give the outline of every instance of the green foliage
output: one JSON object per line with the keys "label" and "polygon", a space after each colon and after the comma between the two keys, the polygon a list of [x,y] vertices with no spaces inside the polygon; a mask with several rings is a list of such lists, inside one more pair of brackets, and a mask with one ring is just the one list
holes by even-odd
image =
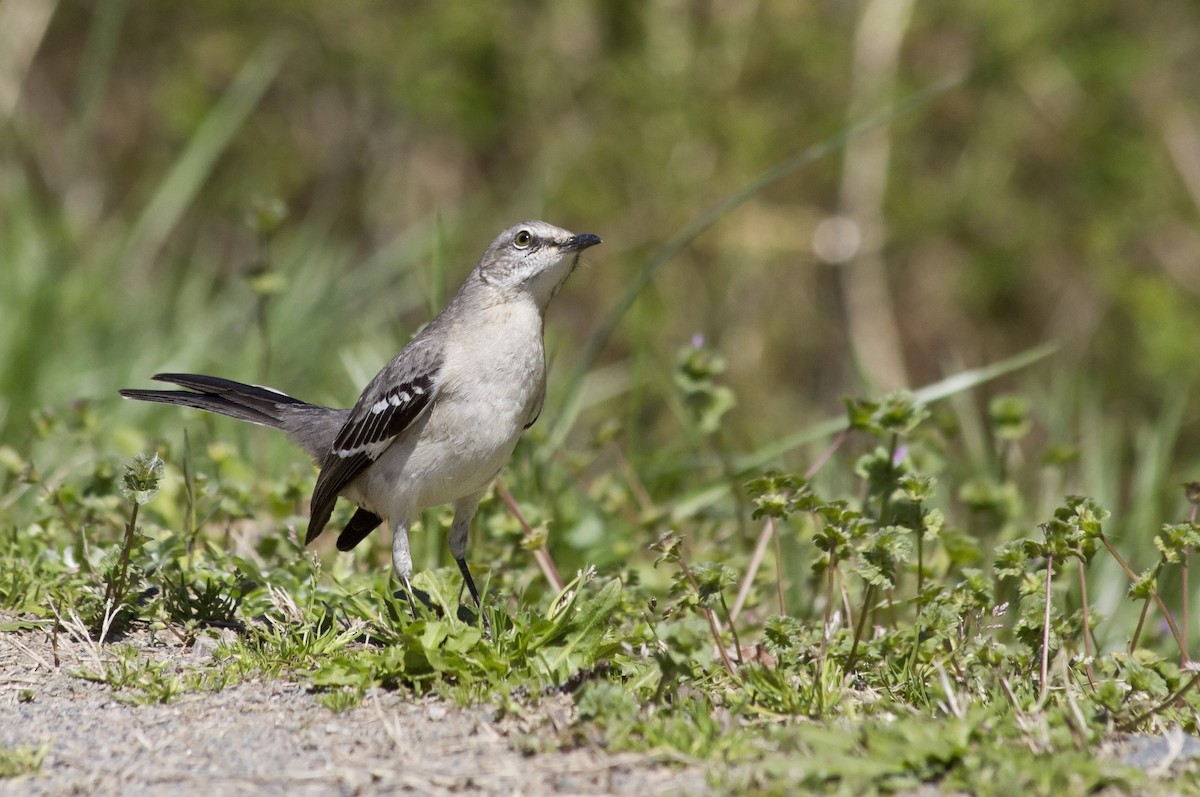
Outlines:
{"label": "green foliage", "polygon": [[365,693],[361,689],[347,688],[335,689],[318,694],[316,698],[318,702],[336,714],[344,713],[358,707],[362,702]]}
{"label": "green foliage", "polygon": [[717,383],[716,379],[725,371],[726,365],[724,359],[716,353],[697,344],[683,349],[678,354],[674,376],[677,389],[681,392],[686,407],[696,428],[706,434],[712,434],[721,427],[723,417],[737,405],[735,395],[729,387]]}
{"label": "green foliage", "polygon": [[[17,615],[7,634],[47,623],[91,647],[77,675],[109,686],[121,701],[162,702],[256,678],[289,678],[309,684],[329,711],[353,711],[370,688],[402,689],[521,714],[549,693],[572,694],[579,720],[538,743],[539,749],[591,740],[612,749],[655,750],[722,763],[718,780],[730,789],[790,784],[817,791],[896,790],[927,783],[982,794],[1014,789],[1076,793],[1139,782],[1136,774],[1081,752],[1113,732],[1171,722],[1195,731],[1196,679],[1150,622],[1166,604],[1162,589],[1182,576],[1200,536],[1193,521],[1165,524],[1156,539],[1157,564],[1132,556],[1146,570],[1139,576],[1108,536],[1114,516],[1091,497],[1067,496],[1031,534],[1004,543],[965,566],[960,527],[974,511],[952,487],[975,476],[970,466],[956,462],[928,407],[899,395],[849,403],[851,436],[825,465],[852,486],[827,499],[830,480],[774,470],[749,479],[744,511],[789,545],[808,552],[800,567],[767,551],[753,574],[748,548],[700,517],[667,531],[671,512],[629,512],[636,492],[604,486],[608,537],[557,536],[592,511],[586,482],[559,497],[554,521],[530,511],[560,563],[624,536],[660,530],[657,543],[618,566],[580,569],[563,590],[551,593],[535,579],[519,524],[510,523],[503,501],[484,501],[478,527],[500,533],[476,535],[473,556],[486,567],[493,640],[485,639],[477,613],[460,603],[461,577],[453,567],[422,569],[414,579],[415,605],[394,590],[384,549],[353,560],[306,556],[291,530],[308,475],[297,469],[276,480],[255,474],[234,447],[186,447],[186,468],[173,464],[174,453],[132,459],[124,472],[101,461],[79,465],[50,482],[13,453],[8,488],[23,521],[0,536],[0,600]],[[1130,568],[1125,585],[1138,610],[1123,649],[1099,649],[1093,641],[1111,622],[1081,602],[1102,559]],[[216,629],[224,635],[209,659],[180,670],[114,638],[141,628],[195,644]],[[804,604],[776,610],[775,593],[788,594],[791,581],[809,585]],[[227,530],[253,516],[253,536],[235,544]],[[73,439],[77,426],[52,422],[46,440]],[[117,612],[103,599],[113,583],[124,583]],[[517,494],[531,483],[517,462]],[[1023,444],[1005,433],[998,420],[994,439]],[[443,520],[427,517],[423,526],[436,533]],[[128,519],[115,495],[130,495]]]}
{"label": "green foliage", "polygon": [[50,748],[46,743],[40,746],[24,745],[13,747],[0,747],[0,778],[10,778],[39,772],[43,761]]}
{"label": "green foliage", "polygon": [[119,699],[136,704],[173,702],[186,692],[184,679],[174,674],[174,667],[166,662],[156,662],[144,657],[138,649],[131,645],[117,645],[114,654],[103,658],[98,669],[82,669],[77,672],[78,677],[107,684]]}
{"label": "green foliage", "polygon": [[989,404],[989,420],[998,440],[1009,442],[1020,440],[1028,434],[1033,425],[1030,403],[1026,397],[1007,395],[994,398]]}
{"label": "green foliage", "polygon": [[850,428],[863,431],[875,437],[883,437],[887,435],[907,435],[929,416],[928,410],[916,401],[911,393],[903,391],[888,394],[878,400],[860,399],[846,399],[845,403],[848,412]]}
{"label": "green foliage", "polygon": [[[258,677],[309,683],[330,711],[352,711],[370,687],[433,693],[519,715],[549,692],[573,694],[580,718],[543,745],[591,744],[707,762],[716,785],[732,793],[951,791],[981,794],[1077,794],[1158,787],[1095,752],[1119,730],[1198,729],[1189,637],[1190,563],[1196,544],[1196,335],[1194,202],[1185,179],[1197,71],[1185,60],[1199,20],[1191,3],[1169,0],[1150,14],[1124,0],[1068,5],[1038,16],[1016,6],[917,4],[888,93],[914,101],[854,101],[860,23],[839,4],[709,4],[563,3],[538,7],[340,7],[337,26],[320,3],[274,1],[230,12],[227,5],[147,6],[123,26],[110,5],[58,9],[26,73],[0,76],[22,90],[0,140],[0,253],[0,597],[6,634],[47,628],[93,646],[80,675],[108,685],[123,700],[160,702]],[[547,323],[557,366],[544,414],[504,477],[532,521],[526,532],[496,499],[485,500],[472,538],[472,565],[485,573],[495,639],[488,643],[444,551],[445,512],[430,511],[415,527],[417,615],[388,579],[386,540],[369,540],[350,558],[299,544],[312,468],[278,440],[228,422],[115,402],[114,391],[167,367],[223,373],[343,406],[460,278],[486,240],[517,216],[555,216],[618,247],[575,276]],[[886,296],[857,308],[845,289],[854,265],[819,262],[816,230],[846,203],[847,144],[870,126],[846,126],[849,117],[888,121],[881,240],[866,242],[887,264]],[[893,318],[907,376],[957,371],[929,388],[845,401],[846,417],[807,423],[876,379],[849,344],[852,321]],[[211,662],[177,671],[119,641],[133,631],[198,643],[222,632]],[[551,590],[529,559],[544,547],[571,584]],[[44,750],[3,750],[3,772],[35,771]],[[1048,373],[1015,373],[1048,353],[1047,328],[1063,342]],[[998,352],[998,363],[963,373],[954,362]],[[1171,787],[1195,791],[1194,774]]]}
{"label": "green foliage", "polygon": [[124,475],[120,486],[121,494],[127,499],[139,507],[148,503],[159,493],[159,484],[164,474],[164,463],[156,452],[152,457],[141,453],[125,466]]}
{"label": "green foliage", "polygon": [[[498,618],[495,644],[487,641],[477,627],[465,627],[445,612],[451,606],[439,604],[437,616],[405,619],[403,610],[390,617],[394,624],[368,632],[378,645],[365,649],[344,646],[345,636],[334,637],[336,644],[280,654],[279,661],[303,661],[310,668],[312,681],[320,687],[365,689],[371,686],[404,687],[420,691],[432,688],[445,690],[464,701],[484,699],[502,684],[502,694],[537,694],[564,684],[574,674],[608,660],[619,652],[619,640],[607,622],[620,598],[620,583],[614,580],[594,591],[589,585],[591,576],[580,574],[550,605],[544,617],[525,613],[515,618]],[[429,595],[451,596],[450,580],[457,577],[457,570],[419,573],[413,584],[418,591],[428,590]]]}

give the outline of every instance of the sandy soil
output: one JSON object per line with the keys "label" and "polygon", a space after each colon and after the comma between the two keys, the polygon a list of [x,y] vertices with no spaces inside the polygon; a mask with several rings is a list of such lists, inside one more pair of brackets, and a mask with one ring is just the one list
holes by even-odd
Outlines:
{"label": "sandy soil", "polygon": [[[110,687],[71,675],[77,669],[94,667],[96,650],[91,644],[59,638],[56,652],[45,632],[0,632],[0,748],[47,745],[48,751],[38,773],[0,780],[0,795],[289,795],[362,795],[415,794],[560,795],[704,793],[706,783],[699,767],[669,766],[643,756],[611,755],[592,749],[524,755],[510,741],[516,732],[549,733],[570,721],[571,701],[547,701],[522,729],[495,723],[489,709],[463,709],[436,699],[416,700],[406,695],[373,689],[357,709],[335,715],[302,685],[284,681],[249,682],[217,693],[190,693],[169,704],[136,705],[120,701]],[[184,647],[134,638],[132,644],[145,646],[142,655],[169,661],[181,673],[211,657],[211,646]]]}

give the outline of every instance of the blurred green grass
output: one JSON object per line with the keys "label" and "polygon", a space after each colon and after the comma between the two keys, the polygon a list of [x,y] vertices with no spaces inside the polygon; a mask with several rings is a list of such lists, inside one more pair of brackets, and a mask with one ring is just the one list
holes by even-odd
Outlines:
{"label": "blurred green grass", "polygon": [[[1050,363],[1004,383],[1034,397],[1038,443],[1078,446],[1080,463],[1053,485],[1033,462],[1023,472],[1022,532],[1068,491],[1088,492],[1117,511],[1118,537],[1143,550],[1163,519],[1181,516],[1178,482],[1197,477],[1200,411],[1189,390],[1200,367],[1200,238],[1195,164],[1200,163],[1200,10],[1185,0],[1158,3],[1151,15],[1132,2],[1062,3],[1051,12],[934,2],[914,6],[888,99],[868,112],[951,78],[960,86],[891,125],[881,249],[889,294],[865,311],[847,304],[842,267],[818,258],[812,240],[820,222],[839,214],[844,154],[837,151],[755,194],[661,263],[590,365],[576,414],[566,403],[589,340],[657,251],[710,209],[786,159],[851,127],[855,38],[864,4],[567,2],[477,6],[310,3],[73,4],[42,1],[49,23],[27,65],[6,58],[0,83],[20,88],[0,127],[0,441],[64,462],[71,453],[39,449],[31,413],[91,402],[90,422],[124,436],[126,452],[212,421],[118,402],[115,391],[163,370],[201,371],[272,385],[317,402],[344,405],[457,285],[493,233],[519,218],[539,217],[606,238],[552,307],[549,335],[554,367],[546,419],[519,455],[515,471],[551,495],[565,495],[577,473],[563,463],[613,421],[619,449],[661,503],[724,478],[719,455],[749,456],[838,412],[842,395],[870,391],[879,375],[860,370],[848,323],[853,313],[895,317],[900,370],[914,387],[1054,341],[1061,347]],[[677,352],[698,335],[729,364],[722,378],[738,398],[715,443],[693,436],[670,380]],[[995,467],[979,426],[991,387],[958,399],[947,417],[979,469]],[[238,441],[276,468],[296,459],[281,441],[224,423],[211,437]],[[567,538],[581,562],[604,551],[596,530]],[[287,209],[277,229],[246,222],[276,199]],[[779,456],[781,464],[806,467],[824,441]],[[554,463],[532,456],[561,417],[571,422],[553,429]],[[722,505],[711,519],[713,539],[739,509]],[[585,470],[591,476],[613,465],[610,451]],[[262,294],[264,267],[278,291]]]}
{"label": "blurred green grass", "polygon": [[[256,235],[241,221],[256,199],[280,198],[290,212],[274,242],[274,264],[288,282],[273,317],[279,384],[348,400],[360,375],[335,365],[339,352],[383,337],[389,351],[427,317],[432,299],[453,288],[494,232],[519,217],[538,216],[604,234],[610,243],[560,301],[552,330],[561,338],[583,339],[633,278],[636,264],[703,211],[786,157],[846,127],[857,5],[564,3],[463,9],[361,3],[334,13],[317,2],[144,7],[109,1],[87,6],[58,3],[29,68],[3,76],[22,89],[0,137],[3,166],[3,434],[10,440],[30,410],[49,402],[101,396],[175,357],[195,369],[225,365],[233,376],[263,377],[227,354],[244,349],[247,285],[236,277],[261,255]],[[930,3],[916,7],[895,77],[899,92],[966,75],[965,84],[923,112],[895,123],[888,172],[886,261],[905,368],[914,385],[934,380],[958,357],[973,365],[1052,339],[1064,341],[1063,367],[1087,368],[1108,400],[1148,417],[1158,410],[1162,379],[1188,383],[1198,367],[1192,344],[1200,331],[1197,207],[1186,182],[1197,136],[1195,49],[1200,15],[1190,2],[1169,2],[1142,16],[1131,3],[1065,3],[1052,14]],[[812,254],[813,228],[837,209],[840,157],[834,154],[764,192],[678,253],[639,297],[603,358],[653,369],[698,331],[732,356],[729,379],[757,402],[730,418],[744,440],[762,441],[773,428],[825,408],[872,375],[856,373],[847,351],[837,269]],[[670,422],[648,402],[640,403],[657,432]],[[326,351],[316,370],[288,351]],[[413,241],[435,246],[443,268],[430,274],[431,253]],[[1194,412],[1182,432],[1189,443],[1198,439]]]}

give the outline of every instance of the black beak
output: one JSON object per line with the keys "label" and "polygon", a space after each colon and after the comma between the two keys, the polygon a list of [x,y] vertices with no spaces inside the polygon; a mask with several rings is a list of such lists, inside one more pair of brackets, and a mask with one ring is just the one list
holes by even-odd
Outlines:
{"label": "black beak", "polygon": [[561,249],[565,252],[582,250],[603,242],[599,236],[592,234],[579,234],[573,236],[561,245]]}

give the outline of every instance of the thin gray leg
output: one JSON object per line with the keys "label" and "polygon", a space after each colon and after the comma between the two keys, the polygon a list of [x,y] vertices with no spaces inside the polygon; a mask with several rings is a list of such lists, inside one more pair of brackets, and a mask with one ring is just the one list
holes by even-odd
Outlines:
{"label": "thin gray leg", "polygon": [[469,530],[478,505],[483,495],[483,491],[461,499],[454,504],[455,511],[449,538],[449,544],[452,555],[460,570],[467,588],[479,611],[487,638],[491,638],[490,622],[482,603],[480,595],[465,559]]}
{"label": "thin gray leg", "polygon": [[413,568],[408,535],[408,522],[396,523],[393,534],[392,547],[392,558],[394,570],[404,587],[405,592],[413,617],[417,618],[414,595],[411,584],[411,577]]}

